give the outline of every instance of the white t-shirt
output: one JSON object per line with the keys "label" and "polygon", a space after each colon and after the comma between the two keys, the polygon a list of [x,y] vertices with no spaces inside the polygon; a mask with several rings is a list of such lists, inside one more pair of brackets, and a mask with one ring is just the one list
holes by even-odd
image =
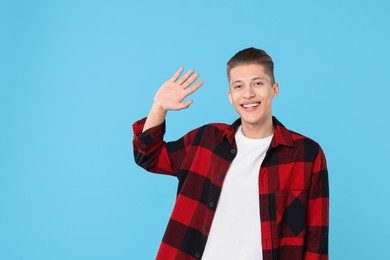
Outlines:
{"label": "white t-shirt", "polygon": [[262,259],[261,231],[260,220],[259,198],[258,179],[260,167],[272,139],[272,135],[262,139],[249,139],[243,135],[240,126],[236,133],[235,137],[237,145],[237,153],[235,158],[231,164],[226,176],[220,196],[202,259],[204,260],[255,259]]}

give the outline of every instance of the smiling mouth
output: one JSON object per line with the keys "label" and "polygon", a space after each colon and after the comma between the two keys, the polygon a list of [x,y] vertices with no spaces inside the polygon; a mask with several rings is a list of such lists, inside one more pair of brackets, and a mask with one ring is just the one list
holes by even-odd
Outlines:
{"label": "smiling mouth", "polygon": [[242,104],[241,106],[244,108],[249,108],[256,107],[260,105],[260,102],[255,102],[257,103]]}

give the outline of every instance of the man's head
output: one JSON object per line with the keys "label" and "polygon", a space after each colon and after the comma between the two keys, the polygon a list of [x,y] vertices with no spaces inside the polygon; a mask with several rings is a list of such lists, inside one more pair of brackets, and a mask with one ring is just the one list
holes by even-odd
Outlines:
{"label": "man's head", "polygon": [[264,50],[258,49],[251,47],[252,48],[247,48],[242,50],[237,53],[228,61],[227,66],[227,75],[230,82],[230,71],[235,67],[241,65],[258,64],[263,66],[266,72],[271,78],[273,82],[275,81],[274,74],[273,69],[274,71],[274,65],[272,59]]}
{"label": "man's head", "polygon": [[240,116],[242,124],[242,130],[245,136],[251,131],[256,134],[251,136],[261,137],[272,132],[272,100],[279,94],[279,84],[274,81],[273,72],[273,63],[270,57],[264,51],[252,48],[239,51],[228,63],[228,73],[229,85],[228,98],[235,109]]}

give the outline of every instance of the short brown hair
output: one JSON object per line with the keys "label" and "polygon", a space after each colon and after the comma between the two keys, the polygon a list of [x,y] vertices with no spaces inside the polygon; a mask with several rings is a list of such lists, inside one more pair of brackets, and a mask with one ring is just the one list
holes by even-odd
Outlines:
{"label": "short brown hair", "polygon": [[271,57],[263,50],[250,47],[252,48],[247,48],[242,50],[238,52],[228,61],[227,66],[227,75],[229,80],[230,78],[230,70],[237,66],[242,65],[256,64],[263,65],[266,72],[267,73],[268,73],[274,83],[275,79],[274,78],[274,64]]}

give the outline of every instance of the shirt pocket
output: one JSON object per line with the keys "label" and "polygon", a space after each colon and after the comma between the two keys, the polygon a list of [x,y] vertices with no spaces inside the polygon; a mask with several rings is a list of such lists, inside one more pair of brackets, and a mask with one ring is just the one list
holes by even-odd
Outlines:
{"label": "shirt pocket", "polygon": [[305,190],[284,190],[275,192],[276,217],[278,228],[280,238],[295,237],[300,237],[304,238],[306,227],[307,210],[308,192]]}

